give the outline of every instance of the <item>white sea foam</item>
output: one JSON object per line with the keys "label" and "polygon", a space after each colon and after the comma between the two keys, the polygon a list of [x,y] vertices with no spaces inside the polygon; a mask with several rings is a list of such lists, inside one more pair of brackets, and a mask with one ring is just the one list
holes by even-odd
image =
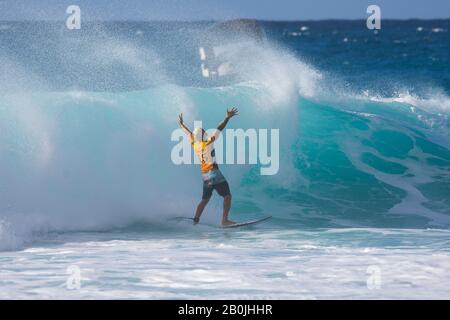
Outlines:
{"label": "white sea foam", "polygon": [[437,91],[434,93],[424,97],[419,96],[411,93],[407,91],[401,92],[394,96],[390,97],[383,97],[375,95],[373,96],[366,96],[372,101],[387,103],[394,103],[392,102],[402,103],[426,109],[426,110],[440,112],[450,112],[450,97],[441,92]]}
{"label": "white sea foam", "polygon": [[[2,281],[1,299],[44,299],[48,298],[61,299],[132,299],[333,299],[448,299],[450,295],[450,283],[447,274],[450,263],[450,252],[439,247],[450,237],[446,230],[343,229],[310,232],[265,230],[259,231],[233,232],[231,236],[210,229],[200,233],[199,237],[165,238],[149,238],[142,234],[134,234],[132,239],[127,239],[128,234],[121,234],[122,240],[113,240],[101,235],[77,234],[61,236],[52,246],[33,248],[18,252],[0,252]],[[79,289],[68,289],[67,284],[73,266],[80,269],[81,280]],[[363,247],[355,244],[359,242],[368,242]],[[384,246],[374,245],[377,240]]]}

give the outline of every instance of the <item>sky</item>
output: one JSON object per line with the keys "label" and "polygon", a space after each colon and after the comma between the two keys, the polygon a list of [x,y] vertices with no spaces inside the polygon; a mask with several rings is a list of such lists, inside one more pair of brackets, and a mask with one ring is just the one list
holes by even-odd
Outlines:
{"label": "sky", "polygon": [[400,19],[419,18],[423,19],[444,18],[450,18],[450,0],[304,0],[0,0],[0,20],[65,20],[67,16],[66,9],[69,5],[77,5],[81,8],[82,19],[89,20],[222,20],[238,18],[252,18],[268,20],[309,20],[332,19],[366,19],[368,15],[366,11],[368,5],[373,4],[380,6],[383,19]]}

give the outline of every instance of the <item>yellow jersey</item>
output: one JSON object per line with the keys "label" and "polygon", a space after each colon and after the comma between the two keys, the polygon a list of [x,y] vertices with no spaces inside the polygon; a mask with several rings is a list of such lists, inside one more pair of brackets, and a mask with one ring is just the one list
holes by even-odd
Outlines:
{"label": "yellow jersey", "polygon": [[215,153],[214,146],[215,136],[213,136],[204,141],[192,141],[192,146],[196,154],[200,161],[201,172],[206,173],[219,168],[215,160]]}

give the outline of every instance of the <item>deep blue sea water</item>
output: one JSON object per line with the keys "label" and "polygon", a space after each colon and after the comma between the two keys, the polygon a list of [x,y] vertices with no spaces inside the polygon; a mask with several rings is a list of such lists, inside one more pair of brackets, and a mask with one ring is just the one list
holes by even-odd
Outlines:
{"label": "deep blue sea water", "polygon": [[[376,32],[367,29],[364,21],[259,22],[250,35],[216,32],[216,22],[122,22],[84,23],[81,30],[67,30],[63,22],[0,22],[0,250],[2,297],[161,298],[358,298],[408,298],[449,297],[448,285],[450,205],[450,20],[383,21],[382,29]],[[261,177],[258,165],[220,165],[233,193],[232,219],[243,220],[271,213],[274,219],[253,228],[229,232],[205,226],[195,227],[170,221],[171,216],[192,215],[201,194],[200,170],[194,165],[175,165],[170,157],[174,142],[169,138],[177,125],[177,114],[183,111],[188,124],[201,119],[206,127],[216,127],[228,106],[237,106],[241,112],[228,125],[233,128],[274,128],[280,130],[280,167],[277,175]],[[73,265],[82,268],[82,290],[66,290],[66,267]],[[219,222],[222,204],[216,194],[203,216],[204,222]],[[206,48],[208,68],[224,71],[226,76],[203,77],[199,49]],[[381,274],[381,287],[374,289],[368,282],[374,269]]]}

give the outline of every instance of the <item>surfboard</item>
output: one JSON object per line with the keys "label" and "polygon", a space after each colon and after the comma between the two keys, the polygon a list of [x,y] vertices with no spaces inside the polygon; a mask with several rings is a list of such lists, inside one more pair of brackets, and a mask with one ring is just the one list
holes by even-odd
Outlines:
{"label": "surfboard", "polygon": [[[207,224],[200,222],[199,221],[199,225],[204,225],[227,229],[228,228],[235,228],[247,226],[257,224],[265,221],[273,217],[271,216],[267,216],[262,218],[246,221],[240,222],[238,222],[234,224],[225,226],[219,225],[215,225]],[[193,221],[193,218],[189,217],[176,217],[170,220],[174,220],[181,221],[185,220],[189,221]]]}
{"label": "surfboard", "polygon": [[222,225],[219,227],[224,228],[234,228],[246,226],[253,225],[267,220],[271,218],[273,216],[269,216],[262,218],[258,219],[241,222],[238,222],[234,224],[223,226]]}

